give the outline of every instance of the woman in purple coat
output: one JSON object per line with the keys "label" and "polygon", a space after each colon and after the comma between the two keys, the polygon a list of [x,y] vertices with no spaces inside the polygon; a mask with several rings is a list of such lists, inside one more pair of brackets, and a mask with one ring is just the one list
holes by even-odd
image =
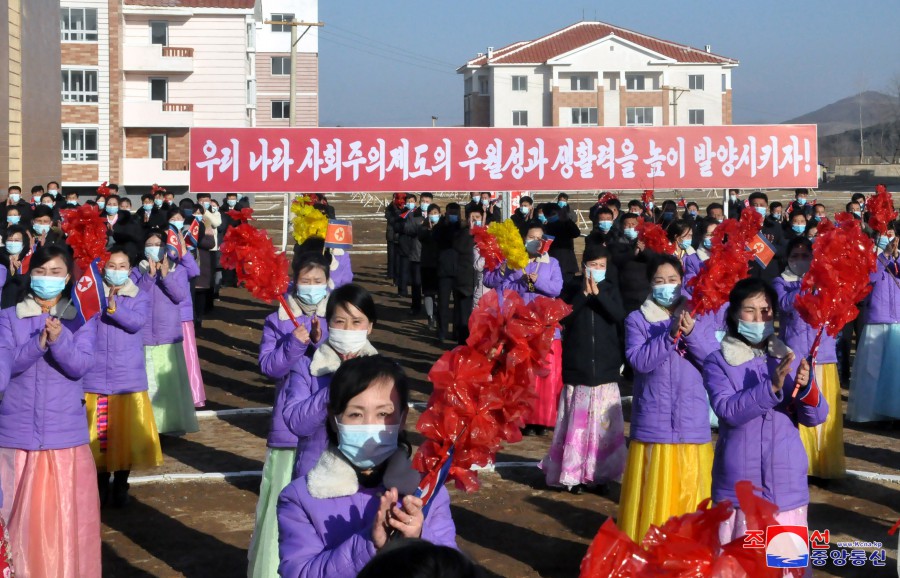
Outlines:
{"label": "woman in purple coat", "polygon": [[101,505],[105,504],[110,490],[110,474],[114,473],[112,506],[121,508],[127,502],[128,478],[131,469],[154,467],[162,464],[162,454],[155,420],[149,396],[143,350],[142,329],[149,307],[148,295],[140,291],[129,276],[131,265],[127,247],[123,245],[116,245],[109,249],[110,255],[104,267],[104,291],[107,296],[108,307],[99,317],[97,341],[95,347],[96,361],[84,379],[84,387],[91,449],[98,472],[98,483]]}
{"label": "woman in purple coat", "polygon": [[[829,406],[828,418],[824,423],[812,428],[800,424],[800,435],[808,457],[810,476],[826,479],[843,478],[845,471],[845,459],[843,443],[843,419],[841,409],[841,390],[837,364],[836,340],[825,332],[822,337],[817,357],[815,380]],[[810,268],[812,257],[812,243],[804,237],[794,237],[787,245],[788,268],[774,281],[773,286],[778,296],[778,304],[781,311],[780,337],[791,350],[804,357],[810,352],[816,336],[817,330],[805,322],[796,310],[795,301],[800,292],[802,277]]]}
{"label": "woman in purple coat", "polygon": [[99,578],[101,574],[100,522],[96,472],[89,445],[88,426],[83,401],[82,379],[94,363],[98,321],[94,317],[82,325],[76,320],[76,308],[69,300],[73,263],[67,248],[47,244],[32,255],[29,277],[29,289],[17,305],[0,311],[0,356],[3,360],[0,381],[5,390],[0,409],[0,483],[2,487],[2,518],[7,521],[14,567],[18,575],[69,578]]}
{"label": "woman in purple coat", "polygon": [[[824,422],[828,413],[828,404],[810,378],[809,366],[773,334],[778,306],[777,293],[761,279],[750,278],[740,281],[731,292],[727,317],[728,332],[722,343],[722,348],[708,357],[704,365],[704,383],[720,422],[720,431],[714,458],[712,496],[714,501],[729,500],[736,505],[735,483],[747,479],[757,488],[761,488],[763,497],[779,506],[775,517],[781,524],[806,526],[809,497],[807,478],[808,463],[798,429],[799,424],[814,427]],[[723,544],[745,535],[746,527],[743,513],[739,510],[720,527],[720,539]]]}
{"label": "woman in purple coat", "polygon": [[623,481],[618,526],[634,540],[640,542],[650,525],[661,525],[671,517],[694,511],[699,503],[710,495],[710,475],[713,453],[707,401],[700,372],[705,358],[718,347],[711,323],[696,322],[686,308],[686,301],[681,295],[683,275],[681,261],[673,255],[658,255],[648,267],[651,294],[641,307],[625,319],[626,356],[634,370],[634,381],[629,452]]}
{"label": "woman in purple coat", "polygon": [[[563,287],[563,277],[558,261],[541,249],[544,232],[543,227],[538,223],[530,223],[524,239],[529,262],[524,270],[509,270],[504,263],[492,271],[484,271],[483,286],[499,291],[512,290],[521,295],[525,303],[530,303],[539,296],[554,298],[559,296]],[[524,435],[541,435],[556,425],[559,397],[563,387],[561,334],[557,328],[547,359],[549,375],[536,378],[536,390],[537,396],[532,413],[526,420],[527,425],[523,431]]]}
{"label": "woman in purple coat", "polygon": [[280,575],[285,578],[354,578],[380,549],[387,545],[392,534],[405,538],[421,538],[438,545],[456,547],[455,530],[446,489],[439,488],[425,516],[422,500],[413,496],[422,475],[412,468],[409,460],[410,448],[402,431],[406,423],[409,389],[406,375],[395,362],[379,355],[347,360],[335,374],[329,386],[330,393],[325,424],[329,445],[309,474],[293,481],[282,493],[278,503]]}
{"label": "woman in purple coat", "polygon": [[256,513],[256,521],[248,555],[248,577],[276,577],[279,564],[276,509],[278,496],[292,479],[296,460],[297,436],[289,431],[282,414],[291,373],[308,374],[312,354],[327,336],[325,314],[327,302],[328,261],[320,252],[307,252],[297,256],[293,292],[284,297],[300,327],[295,327],[288,313],[281,307],[266,318],[260,347],[259,362],[263,374],[276,381],[275,396],[267,445],[267,450]]}
{"label": "woman in purple coat", "polygon": [[149,234],[145,242],[145,258],[132,272],[131,277],[141,292],[149,297],[149,311],[142,330],[149,393],[159,434],[178,434],[196,432],[199,428],[194,407],[183,346],[183,332],[180,309],[181,304],[190,298],[186,267],[169,259],[163,232],[154,231]]}
{"label": "woman in purple coat", "polygon": [[877,252],[877,271],[869,276],[873,287],[869,296],[864,329],[859,341],[857,354],[854,361],[846,419],[857,422],[884,421],[900,418],[900,357],[897,353],[900,349],[900,249],[898,245],[900,238],[895,233],[896,221],[885,235],[876,238]]}

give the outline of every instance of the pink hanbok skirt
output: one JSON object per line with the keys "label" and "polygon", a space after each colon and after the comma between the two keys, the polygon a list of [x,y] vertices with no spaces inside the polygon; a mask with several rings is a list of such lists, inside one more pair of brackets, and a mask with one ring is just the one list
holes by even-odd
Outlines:
{"label": "pink hanbok skirt", "polygon": [[545,377],[536,377],[536,392],[537,396],[531,416],[526,418],[526,424],[548,427],[556,426],[559,396],[563,386],[562,378],[561,339],[554,339],[551,344],[551,349],[546,358],[546,366],[550,371]]}
{"label": "pink hanbok skirt", "polygon": [[196,341],[194,325],[192,321],[182,321],[183,339],[183,346],[189,379],[193,402],[195,407],[201,407],[205,406],[206,400],[206,396],[204,384],[202,376]]}

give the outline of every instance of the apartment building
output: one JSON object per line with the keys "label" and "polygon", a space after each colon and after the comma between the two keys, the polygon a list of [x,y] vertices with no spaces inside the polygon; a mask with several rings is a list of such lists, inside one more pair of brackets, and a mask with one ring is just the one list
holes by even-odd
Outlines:
{"label": "apartment building", "polygon": [[466,126],[516,127],[521,126],[651,126],[732,124],[731,72],[739,65],[737,60],[714,54],[709,46],[700,49],[660,39],[601,22],[580,22],[535,40],[518,42],[496,50],[489,48],[456,70],[464,79],[464,117]]}
{"label": "apartment building", "polygon": [[[65,185],[91,191],[102,181],[116,182],[137,193],[157,183],[179,193],[189,189],[189,148],[191,127],[242,127],[287,125],[289,93],[289,66],[280,58],[290,53],[289,28],[262,24],[267,19],[317,19],[316,0],[61,0],[63,177]],[[315,125],[318,117],[317,38],[314,34],[303,39],[303,58],[298,57],[298,108],[300,124]]]}
{"label": "apartment building", "polygon": [[60,179],[61,155],[59,144],[60,108],[58,103],[56,75],[51,72],[60,68],[60,40],[56,20],[59,10],[58,0],[35,2],[24,0],[0,0],[0,52],[8,58],[0,58],[0,178],[4,192],[8,184],[20,185],[27,193],[33,185]]}

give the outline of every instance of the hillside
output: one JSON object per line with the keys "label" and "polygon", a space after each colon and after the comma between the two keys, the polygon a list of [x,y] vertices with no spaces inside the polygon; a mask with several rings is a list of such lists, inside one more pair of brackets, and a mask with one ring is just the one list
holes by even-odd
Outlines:
{"label": "hillside", "polygon": [[900,103],[897,98],[875,91],[868,91],[860,94],[851,96],[840,100],[814,111],[793,119],[786,121],[785,124],[818,124],[818,134],[820,138],[832,135],[836,135],[854,129],[858,130],[860,123],[860,105],[862,110],[862,122],[863,128],[895,121],[900,115]]}

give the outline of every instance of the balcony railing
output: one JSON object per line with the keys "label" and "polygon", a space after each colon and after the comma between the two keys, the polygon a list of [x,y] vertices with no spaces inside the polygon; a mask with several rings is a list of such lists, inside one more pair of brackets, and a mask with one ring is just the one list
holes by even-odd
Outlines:
{"label": "balcony railing", "polygon": [[193,58],[194,52],[194,48],[181,47],[163,46],[162,49],[162,57],[169,57]]}
{"label": "balcony railing", "polygon": [[193,112],[193,104],[175,103],[169,103],[167,102],[162,104],[162,112]]}
{"label": "balcony railing", "polygon": [[163,170],[168,171],[185,171],[189,170],[189,162],[185,160],[163,160]]}

